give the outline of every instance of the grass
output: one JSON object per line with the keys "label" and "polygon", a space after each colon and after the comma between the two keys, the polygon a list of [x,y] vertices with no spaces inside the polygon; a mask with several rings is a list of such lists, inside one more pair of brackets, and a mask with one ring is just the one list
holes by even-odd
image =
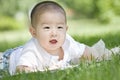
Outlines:
{"label": "grass", "polygon": [[68,28],[68,33],[72,35],[76,35],[76,34],[81,36],[85,36],[89,37],[87,36],[101,35],[107,33],[117,32],[120,31],[120,26],[119,28],[120,22],[120,17],[116,19],[111,23],[109,24],[101,24],[98,22],[96,22],[98,21],[94,19],[92,20],[85,19],[83,20],[69,20],[68,22],[69,30]]}
{"label": "grass", "polygon": [[[9,75],[5,72],[0,72],[3,76],[2,80],[49,80],[47,79],[52,80],[119,80],[120,78],[120,55],[113,55],[112,59],[107,61],[103,60],[104,61],[98,62],[92,61],[91,63],[87,63],[83,61],[80,62],[78,67],[71,68],[69,69],[61,70],[57,70],[53,72],[49,71],[44,72],[40,72],[25,74],[11,76]],[[103,40],[105,43],[107,48],[110,48],[115,47],[120,45],[120,36],[119,32],[120,30],[120,26],[119,28],[120,23],[118,22],[106,25],[102,25],[97,22],[94,20],[86,20],[80,21],[82,20],[76,20],[76,21],[71,20],[68,22],[70,26],[69,27],[68,33],[72,35],[75,40],[79,42],[84,43],[90,46],[97,42],[98,40],[103,39]],[[13,45],[16,42],[22,41],[18,44],[14,45],[15,46],[20,45],[25,43],[25,41],[29,40],[30,36],[29,33],[26,33],[26,36],[23,30],[23,32],[19,31],[21,32],[11,32],[9,33],[12,34],[12,37],[8,35],[9,32],[5,32],[2,36],[1,34],[0,36],[4,37],[0,39],[1,41],[0,45],[2,42],[3,41],[7,40],[13,42],[9,45]],[[4,38],[4,40],[1,40],[3,39]],[[4,45],[3,43],[2,45]],[[17,36],[18,35],[20,36]]]}
{"label": "grass", "polygon": [[10,31],[6,32],[8,31],[4,32],[0,32],[0,52],[4,52],[6,50],[10,48],[13,48],[17,46],[22,45],[28,40],[30,39],[30,35],[26,29],[25,30],[19,31],[20,30],[16,31]]}
{"label": "grass", "polygon": [[53,72],[49,71],[44,72],[40,72],[25,74],[25,73],[20,75],[16,75],[11,77],[12,76],[6,76],[2,79],[5,80],[119,80],[120,78],[120,66],[119,68],[120,64],[120,55],[116,55],[118,56],[113,56],[112,60],[106,61],[104,60],[100,62],[96,62],[94,61],[90,63],[81,62],[78,67],[71,68],[63,70],[57,70]]}

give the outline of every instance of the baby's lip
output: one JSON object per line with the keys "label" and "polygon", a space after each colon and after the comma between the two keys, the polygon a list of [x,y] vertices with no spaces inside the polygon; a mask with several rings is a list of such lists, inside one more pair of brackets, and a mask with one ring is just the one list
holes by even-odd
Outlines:
{"label": "baby's lip", "polygon": [[56,44],[58,41],[55,39],[53,39],[49,41],[51,44]]}

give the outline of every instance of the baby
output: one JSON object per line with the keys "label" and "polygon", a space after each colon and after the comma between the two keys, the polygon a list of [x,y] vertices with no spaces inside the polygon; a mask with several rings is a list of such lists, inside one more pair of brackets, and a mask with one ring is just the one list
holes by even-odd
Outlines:
{"label": "baby", "polygon": [[29,30],[32,36],[32,39],[28,41],[25,45],[16,49],[11,52],[9,60],[9,71],[11,75],[15,74],[17,72],[23,72],[21,71],[30,72],[41,71],[59,69],[63,69],[68,67],[73,64],[77,64],[80,60],[81,59],[91,60],[92,59],[101,60],[103,57],[107,59],[111,56],[112,52],[109,50],[105,48],[105,45],[101,39],[98,43],[97,43],[91,47],[88,46],[84,44],[76,42],[73,38],[66,33],[68,29],[66,17],[66,13],[64,9],[57,3],[53,1],[44,1],[35,5],[31,12],[30,16],[31,20],[31,25],[29,28]]}

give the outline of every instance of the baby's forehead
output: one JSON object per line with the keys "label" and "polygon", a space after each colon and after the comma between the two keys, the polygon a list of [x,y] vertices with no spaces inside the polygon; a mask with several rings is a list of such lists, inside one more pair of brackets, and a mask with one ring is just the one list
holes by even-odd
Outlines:
{"label": "baby's forehead", "polygon": [[43,13],[44,14],[38,15],[35,20],[35,21],[37,24],[42,23],[48,23],[53,24],[51,23],[60,24],[65,24],[66,23],[66,19],[64,15],[62,13],[58,12],[52,12],[54,11],[50,12],[52,11],[47,11]]}
{"label": "baby's forehead", "polygon": [[35,22],[36,20],[46,18],[46,17],[49,18],[51,16],[53,16],[53,20],[55,16],[57,16],[61,18],[62,20],[62,18],[66,20],[66,18],[64,14],[60,11],[54,10],[52,10],[48,9],[50,10],[45,10],[41,12],[41,11],[38,10],[36,13],[36,15],[34,17]]}
{"label": "baby's forehead", "polygon": [[38,10],[36,13],[36,16],[41,16],[45,14],[46,14],[50,15],[48,14],[53,15],[59,14],[65,17],[65,14],[62,12],[58,10],[50,9],[52,10],[49,9],[47,10],[42,11],[42,12]]}
{"label": "baby's forehead", "polygon": [[[58,14],[63,16],[61,18],[65,17],[63,18],[66,19],[66,15],[65,14],[61,9],[53,8],[43,8],[41,9],[36,10],[36,13],[34,15],[34,19],[35,21],[41,18],[42,17],[46,16],[45,15],[46,14],[51,15],[55,15]],[[53,18],[54,20],[54,17]],[[44,16],[43,16],[43,15],[44,15]]]}
{"label": "baby's forehead", "polygon": [[65,12],[59,8],[56,8],[52,7],[54,8],[47,7],[45,8],[44,6],[43,8],[36,10],[35,14],[40,16],[41,14],[48,13],[54,13],[52,14],[56,13],[54,14],[58,13],[61,14],[65,16]]}

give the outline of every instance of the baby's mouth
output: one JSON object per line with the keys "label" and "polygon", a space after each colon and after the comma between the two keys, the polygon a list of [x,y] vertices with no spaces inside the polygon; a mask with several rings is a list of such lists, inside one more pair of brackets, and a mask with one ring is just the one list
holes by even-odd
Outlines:
{"label": "baby's mouth", "polygon": [[56,44],[58,41],[55,39],[53,39],[49,41],[51,44]]}

